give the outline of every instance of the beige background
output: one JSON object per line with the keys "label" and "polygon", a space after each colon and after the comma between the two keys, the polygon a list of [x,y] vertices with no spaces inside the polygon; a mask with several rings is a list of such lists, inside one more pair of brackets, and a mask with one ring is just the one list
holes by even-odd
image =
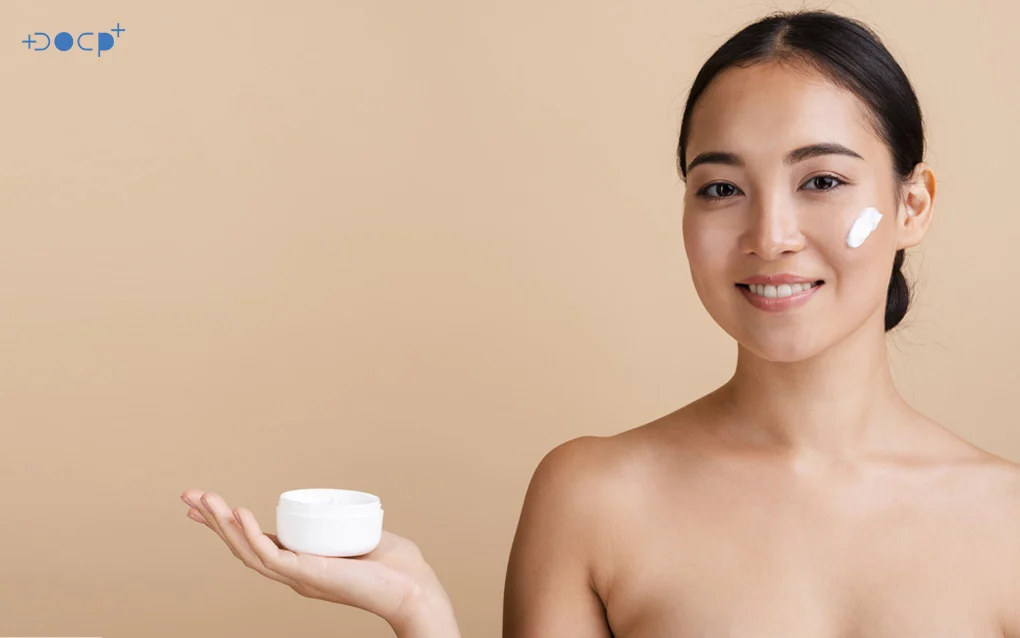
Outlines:
{"label": "beige background", "polygon": [[[733,366],[735,346],[702,309],[690,283],[680,235],[683,189],[672,157],[685,94],[703,60],[740,26],[773,9],[802,5],[738,1],[586,1],[68,2],[0,3],[0,74],[4,91],[0,165],[0,474],[0,635],[205,636],[388,636],[386,624],[363,612],[307,599],[244,568],[212,533],[187,519],[178,495],[187,487],[210,489],[249,509],[272,531],[276,496],[287,488],[325,486],[365,489],[382,495],[389,528],[418,541],[450,590],[465,636],[498,636],[505,562],[527,482],[542,454],[567,438],[627,430],[671,411],[724,382]],[[916,406],[989,451],[1020,461],[1016,396],[1020,351],[1016,327],[1020,210],[1016,196],[1020,100],[1018,4],[1005,0],[820,3],[870,23],[881,33],[916,85],[928,123],[931,162],[939,178],[935,228],[909,261],[918,294],[906,328],[890,339],[897,381]],[[126,31],[101,60],[81,51],[31,53],[20,42],[30,31],[107,31],[119,21]]]}

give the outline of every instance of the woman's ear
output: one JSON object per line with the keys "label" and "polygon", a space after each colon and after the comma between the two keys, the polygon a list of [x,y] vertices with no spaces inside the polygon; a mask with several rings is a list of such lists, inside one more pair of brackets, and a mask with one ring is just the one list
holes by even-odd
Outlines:
{"label": "woman's ear", "polygon": [[934,211],[934,202],[936,191],[936,182],[933,171],[926,163],[920,162],[915,167],[908,181],[904,184],[897,219],[898,232],[897,249],[910,248],[920,243],[924,237],[931,223]]}

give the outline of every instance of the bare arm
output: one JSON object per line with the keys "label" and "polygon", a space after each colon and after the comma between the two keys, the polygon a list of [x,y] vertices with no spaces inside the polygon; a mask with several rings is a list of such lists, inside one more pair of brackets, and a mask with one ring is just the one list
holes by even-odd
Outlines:
{"label": "bare arm", "polygon": [[598,490],[589,479],[597,479],[593,470],[593,438],[567,442],[547,454],[536,470],[529,486],[509,558],[504,597],[503,638],[547,638],[565,636],[576,638],[611,638],[612,634],[606,618],[604,606],[595,589],[591,565],[598,546]]}

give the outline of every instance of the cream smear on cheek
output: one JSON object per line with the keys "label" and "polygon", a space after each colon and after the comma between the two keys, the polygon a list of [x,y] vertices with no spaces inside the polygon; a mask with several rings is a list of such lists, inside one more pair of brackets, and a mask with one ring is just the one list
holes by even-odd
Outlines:
{"label": "cream smear on cheek", "polygon": [[866,239],[877,227],[882,215],[875,207],[868,207],[863,209],[851,227],[846,239],[847,245],[852,248],[860,247]]}

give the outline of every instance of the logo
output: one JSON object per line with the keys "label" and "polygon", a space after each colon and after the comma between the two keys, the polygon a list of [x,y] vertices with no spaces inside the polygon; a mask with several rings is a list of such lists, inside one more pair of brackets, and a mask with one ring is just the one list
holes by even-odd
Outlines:
{"label": "logo", "polygon": [[[52,37],[44,32],[35,32],[22,41],[30,51],[41,52],[53,48],[65,52],[75,47],[83,51],[96,51],[97,57],[101,57],[102,52],[111,50],[115,44],[115,36],[108,32],[83,32],[75,36],[63,30]],[[125,31],[118,22],[116,28],[109,30],[116,34],[116,39],[119,39],[121,33]],[[40,39],[33,39],[33,35]]]}

